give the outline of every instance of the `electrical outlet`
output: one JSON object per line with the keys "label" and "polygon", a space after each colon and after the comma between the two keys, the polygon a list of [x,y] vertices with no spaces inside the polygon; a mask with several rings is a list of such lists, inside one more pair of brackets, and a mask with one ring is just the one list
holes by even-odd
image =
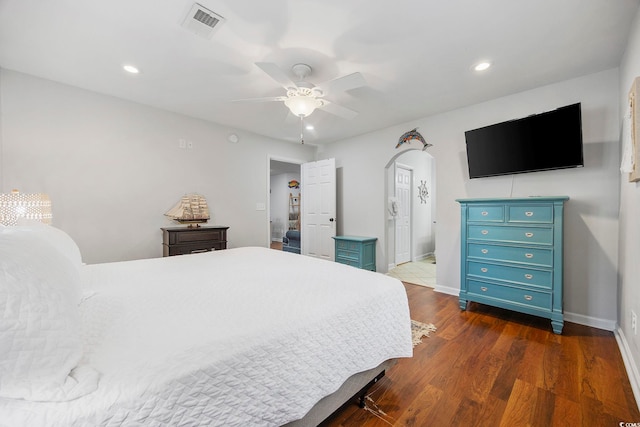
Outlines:
{"label": "electrical outlet", "polygon": [[636,313],[632,310],[631,311],[631,328],[635,336],[637,333],[637,317]]}

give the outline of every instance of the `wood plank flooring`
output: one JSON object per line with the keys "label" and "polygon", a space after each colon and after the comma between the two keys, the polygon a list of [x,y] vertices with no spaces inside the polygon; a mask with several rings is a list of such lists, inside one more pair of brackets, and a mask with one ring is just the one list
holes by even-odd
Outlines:
{"label": "wood plank flooring", "polygon": [[434,292],[432,289],[405,283],[408,295],[412,319],[435,324],[439,329],[414,349],[414,358],[400,360],[371,390],[366,409],[360,409],[355,403],[348,405],[323,423],[322,427],[359,426],[476,426],[480,427],[555,426],[618,426],[622,423],[640,423],[640,416],[614,335],[610,332],[566,322],[562,335],[554,335],[548,320],[473,303],[464,311],[459,310],[457,297]]}

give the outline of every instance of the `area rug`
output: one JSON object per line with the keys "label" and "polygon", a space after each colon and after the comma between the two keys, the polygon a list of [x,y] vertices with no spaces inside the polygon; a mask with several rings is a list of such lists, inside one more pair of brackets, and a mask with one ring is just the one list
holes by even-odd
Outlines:
{"label": "area rug", "polygon": [[422,342],[422,337],[429,337],[430,332],[434,332],[438,329],[432,324],[429,324],[420,322],[413,320],[411,320],[412,338],[412,343],[414,347]]}

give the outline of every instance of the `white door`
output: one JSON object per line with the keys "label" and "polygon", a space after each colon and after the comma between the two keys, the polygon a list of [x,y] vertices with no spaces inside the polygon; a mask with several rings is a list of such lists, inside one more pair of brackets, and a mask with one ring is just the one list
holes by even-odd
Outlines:
{"label": "white door", "polygon": [[333,261],[335,250],[334,237],[336,233],[336,182],[335,159],[328,159],[319,161],[301,164],[301,202],[302,206],[301,227],[301,254],[312,256]]}
{"label": "white door", "polygon": [[397,265],[411,261],[411,170],[403,166],[396,164],[395,173],[395,195],[398,205],[398,214],[395,219],[395,264]]}

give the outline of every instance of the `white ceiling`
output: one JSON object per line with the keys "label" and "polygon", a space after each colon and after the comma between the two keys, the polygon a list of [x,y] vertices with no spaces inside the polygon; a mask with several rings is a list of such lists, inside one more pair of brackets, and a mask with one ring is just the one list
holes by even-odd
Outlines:
{"label": "white ceiling", "polygon": [[[308,63],[314,70],[308,80],[316,84],[355,72],[363,73],[367,86],[331,95],[330,100],[359,112],[357,118],[346,120],[318,110],[306,120],[316,128],[305,135],[305,142],[318,143],[333,141],[563,80],[619,66],[629,30],[640,0],[209,0],[198,2],[226,19],[210,39],[200,38],[180,25],[194,2],[185,0],[0,0],[0,67],[14,70],[226,125],[231,129],[245,130],[283,140],[300,141],[300,124],[289,118],[282,102],[259,103],[231,102],[238,99],[284,95],[284,89],[254,64],[272,61],[287,72],[294,63]],[[483,74],[473,70],[472,65],[487,58],[494,65]],[[141,73],[134,76],[121,71],[125,62],[141,68]]]}

